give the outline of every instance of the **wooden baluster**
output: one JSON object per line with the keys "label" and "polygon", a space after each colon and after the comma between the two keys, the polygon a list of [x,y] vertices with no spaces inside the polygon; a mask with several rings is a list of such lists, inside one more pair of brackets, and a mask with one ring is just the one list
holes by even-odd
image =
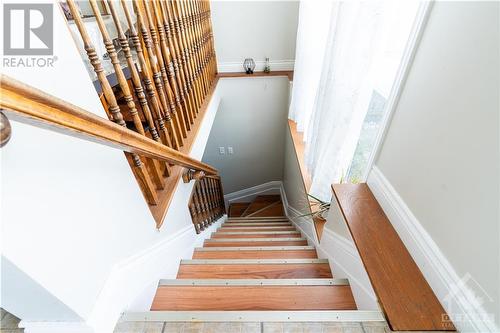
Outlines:
{"label": "wooden baluster", "polygon": [[[121,5],[128,23],[130,34],[134,47],[136,50],[143,79],[149,99],[150,100],[153,112],[159,127],[161,139],[166,146],[173,147],[167,128],[166,128],[159,100],[154,86],[152,80],[153,80],[149,70],[149,66],[144,55],[143,49],[133,21],[125,0],[121,0]],[[166,175],[170,175],[170,170],[167,164]]]}
{"label": "wooden baluster", "polygon": [[196,207],[194,192],[194,190],[191,194],[188,204],[189,211],[192,219],[192,222],[195,228],[196,233],[198,234],[201,232],[200,227],[198,221],[198,213]]}
{"label": "wooden baluster", "polygon": [[[114,46],[101,15],[100,10],[95,0],[89,0],[90,4],[98,25],[105,46],[112,63],[119,85],[128,108],[133,119],[134,125],[138,133],[145,136],[145,132],[135,104],[134,99],[131,94],[127,80],[124,74]],[[152,159],[146,158],[145,162],[148,167],[149,173],[152,177],[157,189],[163,189],[163,179],[158,161]]]}
{"label": "wooden baluster", "polygon": [[193,85],[198,106],[197,113],[202,104],[202,96],[197,78],[196,78],[193,60],[190,55],[189,49],[189,45],[186,37],[185,30],[185,25],[184,18],[180,9],[179,1],[175,0],[172,3],[173,12],[175,13],[177,18],[176,25],[176,30],[178,29],[177,35],[178,35],[181,47],[182,57],[186,59],[187,67],[190,73],[190,79]]}
{"label": "wooden baluster", "polygon": [[209,190],[207,186],[207,180],[205,177],[203,180],[203,185],[206,195],[207,204],[209,212],[209,218],[210,222],[208,223],[212,224],[214,220],[214,218],[212,204]]}
{"label": "wooden baluster", "polygon": [[[114,21],[121,47],[124,52],[128,67],[131,73],[132,80],[134,87],[134,89],[149,127],[149,131],[153,139],[158,142],[162,142],[156,128],[155,122],[152,115],[141,81],[139,73],[134,63],[128,40],[125,35],[118,15],[114,5],[114,0],[108,0],[108,6]],[[138,42],[138,36],[132,23],[132,25],[130,32],[132,40],[137,39],[134,43]],[[159,109],[157,98],[153,88],[153,94],[152,103]],[[139,42],[139,50],[137,52],[142,54],[142,47]],[[147,71],[147,67],[143,71]],[[151,86],[151,81],[148,82]]]}
{"label": "wooden baluster", "polygon": [[215,212],[214,200],[213,199],[212,193],[209,182],[209,178],[204,178],[204,184],[207,194],[207,198],[209,206],[211,219],[212,223],[216,219]]}
{"label": "wooden baluster", "polygon": [[197,192],[201,210],[202,210],[203,222],[203,224],[204,228],[208,226],[208,220],[209,222],[208,216],[208,212],[207,208],[205,204],[204,198],[201,186],[201,180],[197,181]]}
{"label": "wooden baluster", "polygon": [[202,74],[202,68],[201,51],[198,47],[195,30],[194,21],[194,14],[191,10],[190,4],[193,2],[190,1],[179,1],[180,7],[184,14],[185,19],[186,33],[187,38],[189,43],[189,50],[195,66],[196,76],[199,83],[202,95],[202,99],[204,99],[206,95],[206,83]]}
{"label": "wooden baluster", "polygon": [[190,128],[189,117],[185,103],[181,98],[181,93],[178,87],[177,80],[172,58],[172,51],[169,45],[167,45],[167,39],[164,27],[164,18],[160,8],[156,1],[146,1],[146,7],[150,6],[155,18],[157,30],[158,31],[161,50],[165,64],[166,69],[174,95],[178,111],[180,127],[183,138],[187,138],[187,132]]}
{"label": "wooden baluster", "polygon": [[217,184],[217,180],[212,178],[212,182],[216,196],[216,200],[217,204],[218,214],[219,218],[222,217],[223,213],[221,202],[220,193]]}
{"label": "wooden baluster", "polygon": [[187,125],[187,129],[190,130],[190,125],[194,123],[194,119],[193,106],[190,99],[188,98],[187,89],[185,82],[184,73],[183,71],[179,70],[178,55],[176,48],[175,42],[172,36],[172,31],[173,27],[171,27],[169,21],[165,1],[161,0],[157,0],[157,4],[159,7],[159,12],[161,16],[171,55],[174,73],[174,76],[176,80],[180,95],[181,101],[185,109],[187,114],[186,118],[189,122]]}
{"label": "wooden baluster", "polygon": [[205,217],[203,208],[199,193],[199,181],[197,180],[193,188],[193,196],[195,200],[195,206],[197,211],[197,215],[198,217],[196,221],[197,224],[199,229],[203,231],[205,229],[205,225],[204,223]]}
{"label": "wooden baluster", "polygon": [[[104,96],[109,107],[109,112],[113,118],[112,120],[121,126],[126,127],[125,122],[121,113],[114,94],[104,72],[104,70],[83,22],[80,16],[80,12],[76,6],[74,0],[67,0],[67,4],[74,19],[75,23],[82,38],[85,50],[101,85]],[[133,169],[134,173],[140,184],[140,187],[144,194],[148,203],[152,205],[156,205],[158,201],[157,195],[146,168],[137,154],[126,153],[127,158],[132,160],[135,167]]]}
{"label": "wooden baluster", "polygon": [[227,213],[226,212],[226,202],[224,200],[224,188],[222,186],[222,181],[219,176],[218,183],[219,191],[220,193],[222,210],[223,214]]}
{"label": "wooden baluster", "polygon": [[204,27],[204,21],[206,16],[203,10],[202,6],[202,2],[196,4],[198,12],[198,26],[199,32],[201,36],[202,41],[202,45],[204,52],[204,72],[208,82],[208,90],[212,86],[214,76],[211,72],[210,62],[211,58],[211,53],[209,43],[208,31]]}
{"label": "wooden baluster", "polygon": [[[142,20],[142,22],[147,22],[149,28],[150,36],[152,42],[151,47],[148,51],[149,55],[156,55],[156,63],[159,67],[161,80],[169,102],[170,107],[171,121],[173,125],[174,132],[172,133],[176,139],[172,140],[178,143],[178,148],[183,147],[182,132],[176,108],[176,102],[168,77],[159,41],[158,34],[156,30],[153,18],[148,1],[142,0],[141,3],[143,7],[145,15]],[[143,15],[141,9],[137,6],[139,9],[138,16]],[[134,4],[138,3],[136,0]]]}
{"label": "wooden baluster", "polygon": [[222,215],[222,209],[221,209],[219,193],[217,187],[216,180],[212,178],[211,177],[211,181],[214,191],[215,195],[215,199],[217,210],[217,215],[219,219]]}
{"label": "wooden baluster", "polygon": [[220,203],[218,199],[218,195],[216,189],[215,183],[213,178],[210,178],[210,181],[213,193],[214,203],[217,219],[221,217],[220,212]]}
{"label": "wooden baluster", "polygon": [[210,209],[207,195],[204,184],[204,179],[205,178],[201,179],[199,183],[200,185],[200,190],[204,207],[206,214],[206,222],[207,226],[211,224],[211,222]]}
{"label": "wooden baluster", "polygon": [[205,93],[206,94],[209,92],[211,84],[211,78],[208,70],[208,66],[209,55],[206,40],[204,33],[202,24],[203,20],[203,14],[200,7],[201,3],[196,2],[192,2],[191,7],[194,14],[193,17],[193,21],[195,32],[196,33],[198,46],[201,51],[201,55],[200,58],[202,70],[202,74],[206,83],[205,88],[206,88]]}
{"label": "wooden baluster", "polygon": [[[164,83],[162,78],[162,74],[159,69],[159,61],[155,55],[155,50],[153,46],[153,42],[145,22],[145,16],[139,5],[138,1],[134,1],[133,3],[136,11],[139,28],[145,45],[148,57],[149,63],[153,72],[153,79],[163,110],[163,115],[165,118],[166,122],[171,138],[168,142],[171,142],[173,148],[179,150],[180,146],[177,136],[177,133],[171,117],[171,110],[175,111],[175,107],[169,87],[164,88]],[[167,93],[169,100],[167,103],[167,96],[165,96],[165,91]]]}
{"label": "wooden baluster", "polygon": [[208,0],[206,1],[202,1],[201,3],[203,6],[206,14],[205,15],[206,19],[204,21],[208,35],[211,54],[212,74],[214,78],[217,73],[217,66],[215,50],[214,42],[212,25],[211,20],[210,7],[210,3]]}
{"label": "wooden baluster", "polygon": [[209,39],[210,59],[211,65],[212,63],[211,69],[212,77],[213,75],[214,79],[217,74],[217,65],[215,49],[214,42],[212,27],[211,17],[210,10],[210,2],[208,1],[203,1],[204,5],[205,3],[207,20],[205,20],[205,24],[208,26],[207,29],[208,33],[207,34],[207,38]]}
{"label": "wooden baluster", "polygon": [[186,8],[188,1],[179,1],[178,4],[183,20],[182,19],[183,24],[181,23],[184,27],[184,33],[186,37],[187,43],[187,52],[189,52],[189,55],[192,60],[193,64],[195,78],[200,86],[202,101],[204,98],[204,89],[203,82],[200,76],[200,69],[198,59],[198,55],[196,51],[194,40],[192,34],[192,22],[190,14]]}
{"label": "wooden baluster", "polygon": [[179,66],[184,89],[189,101],[191,105],[191,109],[192,119],[196,118],[197,110],[198,106],[195,100],[194,92],[191,81],[189,81],[189,72],[185,58],[182,58],[181,53],[181,47],[179,43],[178,31],[176,23],[171,3],[170,1],[161,1],[161,3],[166,10],[166,14],[168,18],[169,31],[171,35],[175,53],[178,65]]}

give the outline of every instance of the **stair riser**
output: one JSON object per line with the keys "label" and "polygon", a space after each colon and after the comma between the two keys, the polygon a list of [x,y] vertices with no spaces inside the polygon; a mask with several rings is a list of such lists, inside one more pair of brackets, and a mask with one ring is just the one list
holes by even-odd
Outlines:
{"label": "stair riser", "polygon": [[255,250],[243,251],[240,250],[236,251],[195,251],[193,255],[193,259],[308,259],[312,259],[317,258],[317,254],[315,250],[311,250],[281,251],[280,250],[274,251],[263,251]]}
{"label": "stair riser", "polygon": [[217,228],[217,232],[250,232],[254,231],[259,232],[270,231],[268,232],[277,231],[296,231],[296,227],[222,227],[218,229]]}
{"label": "stair riser", "polygon": [[230,234],[220,233],[216,233],[212,235],[212,239],[229,238],[301,238],[301,233],[283,234],[245,234]]}
{"label": "stair riser", "polygon": [[221,227],[223,228],[244,227],[295,227],[289,222],[276,222],[278,223],[272,222],[267,222],[261,223],[263,222],[251,223],[229,222],[225,222]]}
{"label": "stair riser", "polygon": [[259,246],[304,246],[308,245],[306,240],[298,240],[296,241],[275,241],[271,242],[267,241],[263,241],[241,242],[205,242],[203,247],[241,247],[252,246],[250,247]]}

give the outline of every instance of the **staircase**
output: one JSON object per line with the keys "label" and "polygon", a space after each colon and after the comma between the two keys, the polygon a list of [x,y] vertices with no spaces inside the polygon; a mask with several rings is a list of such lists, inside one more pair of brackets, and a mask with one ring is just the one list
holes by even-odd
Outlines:
{"label": "staircase", "polygon": [[365,320],[383,322],[383,316],[377,311],[358,311],[347,279],[334,279],[327,259],[319,259],[314,246],[309,246],[307,241],[284,214],[283,205],[279,196],[267,195],[257,197],[250,203],[235,203],[230,205],[228,219],[205,241],[203,247],[195,249],[191,259],[181,261],[176,279],[160,280],[150,311],[146,313],[132,313],[124,314],[123,321],[180,322],[192,321],[211,322],[283,322],[292,321],[337,322],[341,321],[358,322]]}

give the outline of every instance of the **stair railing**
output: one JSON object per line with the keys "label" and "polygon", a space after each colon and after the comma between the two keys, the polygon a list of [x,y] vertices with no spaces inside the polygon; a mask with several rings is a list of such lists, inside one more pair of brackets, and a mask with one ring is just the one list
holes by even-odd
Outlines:
{"label": "stair railing", "polygon": [[[109,121],[72,104],[2,74],[0,78],[0,107],[2,111],[10,120],[14,120],[40,127],[50,129],[64,134],[109,146],[126,152],[127,156],[137,160],[141,163],[148,160],[153,160],[164,166],[171,165],[176,165],[208,175],[217,175],[218,171],[213,167],[176,150],[127,128],[118,123]],[[141,190],[150,185],[140,182],[148,179],[138,179]],[[135,167],[140,168],[142,164],[134,163]],[[157,228],[162,224],[157,221]]]}
{"label": "stair railing", "polygon": [[[220,177],[216,175],[201,175],[198,177],[194,176],[192,179],[196,179],[188,205],[192,220],[194,226],[197,234],[204,230],[225,214],[225,207],[223,190]],[[184,178],[185,182],[191,180]]]}

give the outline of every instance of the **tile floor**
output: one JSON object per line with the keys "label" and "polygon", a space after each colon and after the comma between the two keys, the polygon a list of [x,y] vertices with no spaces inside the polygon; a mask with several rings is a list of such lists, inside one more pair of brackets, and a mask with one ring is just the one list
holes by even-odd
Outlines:
{"label": "tile floor", "polygon": [[308,322],[280,323],[282,322],[270,323],[248,322],[241,323],[219,322],[197,322],[199,323],[185,322],[168,323],[158,322],[125,322],[117,324],[114,333],[392,333],[385,323],[360,323]]}
{"label": "tile floor", "polygon": [[0,313],[1,317],[0,324],[0,333],[22,333],[25,331],[22,329],[18,328],[18,325],[20,320],[19,319],[8,312],[1,308],[0,309]]}

